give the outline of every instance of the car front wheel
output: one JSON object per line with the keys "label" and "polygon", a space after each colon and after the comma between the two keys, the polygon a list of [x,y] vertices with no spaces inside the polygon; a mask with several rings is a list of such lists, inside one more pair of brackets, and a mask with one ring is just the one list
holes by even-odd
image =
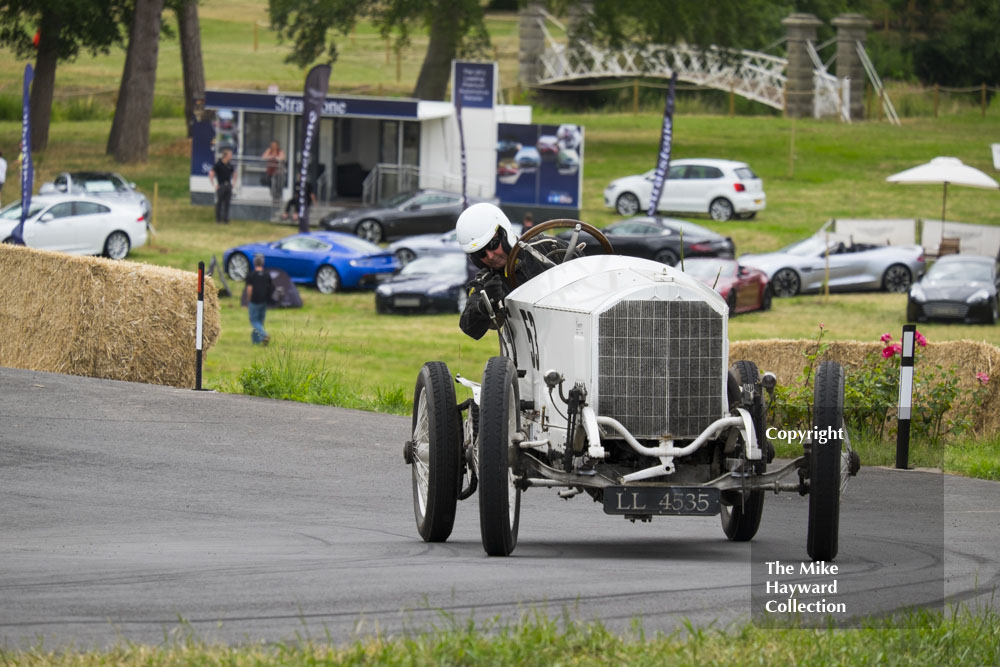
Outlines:
{"label": "car front wheel", "polygon": [[236,252],[229,257],[226,263],[226,272],[234,281],[244,281],[249,273],[250,267],[250,263],[247,257],[241,253]]}
{"label": "car front wheel", "polygon": [[734,208],[731,202],[724,198],[720,197],[713,200],[710,204],[709,209],[709,213],[712,219],[718,221],[729,221],[735,216]]}
{"label": "car front wheel", "polygon": [[620,215],[627,216],[635,215],[639,209],[639,201],[637,196],[630,192],[620,194],[616,201],[616,210]]}
{"label": "car front wheel", "polygon": [[412,250],[408,248],[400,248],[394,253],[397,260],[401,266],[404,266],[416,258],[416,253]]}
{"label": "car front wheel", "polygon": [[340,287],[340,279],[336,269],[329,265],[323,265],[317,272],[315,280],[318,291],[324,294],[331,294],[337,291]]}
{"label": "car front wheel", "polygon": [[840,496],[842,480],[841,473],[841,453],[843,444],[844,370],[837,362],[822,362],[816,374],[814,383],[813,432],[831,434],[823,443],[817,438],[809,446],[808,454],[809,492],[809,506],[807,536],[807,552],[814,561],[830,561],[836,557],[838,549]]}
{"label": "car front wheel", "polygon": [[521,490],[516,486],[511,463],[512,439],[520,429],[519,398],[517,369],[509,358],[499,356],[490,358],[484,372],[482,384],[478,446],[479,504],[482,545],[489,556],[509,556],[517,544]]}
{"label": "car front wheel", "polygon": [[377,243],[383,240],[383,230],[382,226],[378,221],[371,219],[361,220],[356,229],[357,236],[373,243]]}
{"label": "car front wheel", "polygon": [[794,270],[790,268],[784,268],[776,272],[771,282],[774,296],[781,297],[789,297],[794,296],[799,292],[800,286],[800,279]]}
{"label": "car front wheel", "polygon": [[677,264],[679,260],[677,253],[670,249],[662,249],[655,254],[654,261],[673,266]]}
{"label": "car front wheel", "polygon": [[128,236],[123,232],[119,231],[115,231],[108,236],[104,245],[104,255],[110,259],[119,260],[127,256],[130,248],[130,242]]}

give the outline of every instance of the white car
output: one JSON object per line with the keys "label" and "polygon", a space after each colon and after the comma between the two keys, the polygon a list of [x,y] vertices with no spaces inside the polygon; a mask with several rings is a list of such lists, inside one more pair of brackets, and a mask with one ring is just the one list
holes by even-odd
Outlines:
{"label": "white car", "polygon": [[136,184],[127,180],[118,173],[98,171],[82,171],[78,172],[64,172],[59,174],[54,181],[42,184],[39,190],[39,194],[57,194],[61,193],[78,194],[83,194],[100,198],[134,202],[140,207],[146,219],[147,223],[151,221],[151,206],[144,194],[138,190]]}
{"label": "white car", "polygon": [[[719,159],[680,159],[672,161],[658,205],[658,211],[708,214],[713,220],[724,221],[737,217],[751,219],[766,206],[766,197],[761,180],[746,163]],[[642,174],[613,180],[604,191],[605,206],[614,209],[621,215],[631,216],[649,209],[655,169]]]}
{"label": "white car", "polygon": [[[142,246],[147,240],[146,220],[140,208],[133,202],[106,200],[80,195],[55,194],[32,196],[22,234],[26,245],[33,248],[85,255],[102,254],[112,259],[123,259],[132,248]],[[0,210],[0,239],[11,243],[11,235],[20,220],[22,202],[18,201]]]}
{"label": "white car", "polygon": [[[776,377],[746,360],[729,361],[727,304],[718,293],[696,278],[659,262],[617,255],[601,231],[577,221],[557,220],[536,225],[523,234],[510,252],[505,274],[513,290],[494,309],[484,300],[500,338],[500,354],[489,359],[480,382],[452,374],[442,361],[425,363],[416,383],[411,435],[402,451],[411,469],[416,530],[426,542],[447,541],[454,526],[458,502],[478,493],[481,542],[488,556],[508,556],[517,544],[522,492],[555,490],[559,499],[590,498],[606,513],[645,523],[655,516],[718,515],[727,539],[746,542],[756,536],[767,494],[785,491],[810,497],[805,542],[810,559],[829,561],[838,555],[840,491],[861,465],[844,430],[843,368],[834,362],[822,362],[816,372],[812,427],[803,437],[803,455],[768,467],[775,452],[767,436],[767,397],[775,389]],[[607,254],[567,259],[564,251],[546,257],[539,234],[561,226],[591,234]],[[520,285],[514,267],[522,252],[560,263]],[[471,397],[458,403],[456,382],[470,390]],[[676,524],[660,534],[678,538],[684,526]]]}

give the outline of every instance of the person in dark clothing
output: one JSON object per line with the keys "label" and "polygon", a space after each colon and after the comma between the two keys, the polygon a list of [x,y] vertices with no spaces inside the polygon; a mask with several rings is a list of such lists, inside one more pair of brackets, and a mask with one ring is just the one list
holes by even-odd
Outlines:
{"label": "person in dark clothing", "polygon": [[264,328],[267,306],[273,291],[273,284],[269,272],[264,269],[265,257],[259,254],[254,257],[254,270],[247,276],[247,290],[249,317],[250,323],[253,328],[252,337],[253,344],[260,344],[267,345],[271,339]]}
{"label": "person in dark clothing", "polygon": [[[503,299],[512,291],[505,273],[508,256],[517,239],[505,214],[493,204],[479,203],[467,208],[459,218],[456,225],[457,240],[474,264],[482,270],[467,285],[469,297],[459,323],[463,332],[477,340],[482,338],[489,329],[504,325]],[[567,247],[567,242],[547,237],[539,237],[537,241],[532,241],[533,248],[542,256],[554,258],[554,261],[544,261],[532,252],[521,251],[514,271],[520,285],[538,275],[560,261]],[[495,324],[484,301],[484,295],[489,301],[496,318]]]}
{"label": "person in dark clothing", "polygon": [[229,224],[229,212],[233,189],[234,168],[231,164],[232,151],[226,149],[220,158],[213,166],[209,173],[209,178],[216,192],[215,214],[217,224]]}

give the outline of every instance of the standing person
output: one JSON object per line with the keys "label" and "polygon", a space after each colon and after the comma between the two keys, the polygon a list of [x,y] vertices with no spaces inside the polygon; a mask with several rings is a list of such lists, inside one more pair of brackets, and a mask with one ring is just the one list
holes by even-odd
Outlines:
{"label": "standing person", "polygon": [[285,179],[285,167],[286,155],[277,140],[272,140],[268,148],[261,156],[266,162],[266,176],[270,190],[272,202],[272,221],[276,221],[281,208],[282,196]]}
{"label": "standing person", "polygon": [[247,278],[247,289],[249,320],[253,328],[252,337],[253,344],[260,344],[267,345],[271,339],[264,328],[267,306],[273,291],[273,284],[269,272],[264,269],[265,258],[261,253],[254,256],[254,269]]}
{"label": "standing person", "polygon": [[232,158],[232,150],[225,149],[219,160],[215,163],[209,173],[210,180],[216,192],[215,215],[217,224],[228,224],[230,204],[233,190],[234,168],[230,163]]}
{"label": "standing person", "polygon": [[[2,151],[0,151],[0,197],[2,197],[2,192],[4,184],[6,179],[7,165],[7,161],[3,157]],[[0,206],[2,206],[2,199],[0,199]]]}
{"label": "standing person", "polygon": [[[460,319],[460,327],[464,333],[479,341],[494,324],[483,301],[483,293],[488,298],[497,317],[497,324],[503,325],[503,300],[511,290],[506,277],[506,265],[509,253],[518,240],[507,217],[498,206],[487,203],[478,203],[466,209],[460,216],[456,225],[457,240],[464,251],[481,271],[469,284],[469,298]],[[532,253],[522,252],[514,272],[522,284],[554,265],[540,260]],[[559,255],[569,246],[565,241],[549,237],[540,237],[535,241],[530,242],[542,256]]]}
{"label": "standing person", "polygon": [[526,231],[534,226],[534,222],[533,215],[531,211],[525,211],[522,222],[522,230]]}

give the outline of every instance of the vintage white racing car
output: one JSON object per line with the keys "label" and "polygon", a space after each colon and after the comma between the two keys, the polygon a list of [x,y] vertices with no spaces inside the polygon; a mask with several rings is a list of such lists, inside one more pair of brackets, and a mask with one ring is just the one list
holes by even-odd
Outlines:
{"label": "vintage white racing car", "polygon": [[[443,362],[427,362],[420,371],[415,389],[411,439],[404,444],[404,458],[412,467],[414,511],[419,534],[427,542],[445,541],[452,532],[458,502],[478,492],[482,543],[488,555],[509,556],[517,544],[521,493],[535,487],[556,488],[561,499],[585,493],[603,504],[604,512],[646,522],[656,515],[720,515],[723,531],[730,541],[750,541],[757,533],[767,492],[793,491],[809,496],[807,552],[813,560],[833,560],[838,550],[840,494],[860,465],[848,442],[843,420],[844,370],[832,361],[820,365],[815,379],[813,433],[822,435],[805,441],[803,455],[773,471],[765,470],[774,450],[765,437],[765,391],[774,388],[774,374],[761,375],[753,361],[728,362],[727,304],[712,288],[672,267],[643,259],[611,255],[611,245],[599,230],[579,221],[561,220],[539,224],[524,234],[510,253],[507,276],[521,253],[528,252],[553,263],[552,268],[512,290],[496,317],[502,352],[488,361],[480,384],[451,374]],[[570,248],[545,256],[541,234],[558,226],[575,229]],[[582,230],[598,238],[607,255],[576,257],[576,239]],[[470,388],[473,397],[457,404],[455,382]]]}

